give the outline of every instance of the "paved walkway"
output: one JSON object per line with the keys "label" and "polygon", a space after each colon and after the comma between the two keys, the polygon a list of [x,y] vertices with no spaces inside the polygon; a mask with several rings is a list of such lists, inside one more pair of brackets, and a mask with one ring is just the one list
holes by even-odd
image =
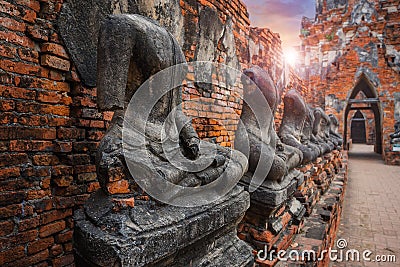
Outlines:
{"label": "paved walkway", "polygon": [[368,249],[373,252],[370,259],[375,259],[375,255],[395,255],[398,262],[394,263],[360,262],[332,263],[331,266],[383,266],[387,267],[396,266],[400,266],[400,167],[396,166],[386,166],[381,159],[380,155],[373,153],[373,146],[359,145],[354,145],[349,154],[349,180],[346,194],[341,223],[338,235],[338,239],[346,239],[348,243],[348,249],[356,249],[362,252]]}

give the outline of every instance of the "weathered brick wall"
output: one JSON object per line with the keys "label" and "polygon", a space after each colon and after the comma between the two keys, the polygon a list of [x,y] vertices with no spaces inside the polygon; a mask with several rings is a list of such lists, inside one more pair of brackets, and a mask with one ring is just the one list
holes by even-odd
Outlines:
{"label": "weathered brick wall", "polygon": [[383,156],[387,163],[398,164],[400,155],[392,152],[389,135],[394,132],[395,121],[399,119],[395,107],[398,101],[398,85],[400,81],[399,69],[400,55],[400,42],[398,36],[398,31],[400,20],[398,0],[376,1],[358,1],[351,0],[347,1],[329,1],[320,1],[319,10],[316,21],[305,18],[302,24],[302,54],[304,61],[302,67],[302,75],[307,82],[306,84],[311,91],[309,101],[315,104],[324,104],[327,111],[336,114],[341,121],[341,131],[343,131],[345,117],[344,112],[347,105],[347,101],[353,89],[358,84],[363,72],[376,91],[380,102],[379,106],[382,119],[382,134]]}
{"label": "weathered brick wall", "polygon": [[[84,203],[90,193],[99,188],[96,178],[95,155],[97,147],[112,117],[112,112],[98,112],[96,101],[96,90],[83,85],[58,32],[56,21],[63,4],[63,0],[1,0],[0,5],[0,81],[0,265],[5,266],[62,266],[73,264],[72,246],[73,212]],[[267,30],[250,29],[246,7],[239,1],[202,1],[180,1],[184,17],[188,24],[198,24],[199,11],[207,7],[215,9],[223,22],[231,17],[239,69],[254,63],[270,69],[276,82],[282,66],[279,36]],[[211,139],[225,146],[232,145],[237,122],[232,115],[224,113],[224,106],[232,107],[239,116],[242,103],[240,87],[236,92],[225,91],[214,87],[212,92],[202,94],[213,103],[212,110],[199,111],[197,106],[185,107],[187,112],[200,117],[195,123],[201,137]],[[195,60],[196,39],[186,38],[182,44],[188,61]],[[222,46],[218,46],[215,61],[226,63],[228,52]],[[184,95],[185,100],[201,95],[196,88],[186,88]],[[220,127],[217,120],[227,120],[225,129]],[[293,76],[293,84],[301,84],[301,80]],[[250,40],[256,49],[250,54]]]}
{"label": "weathered brick wall", "polygon": [[[250,26],[246,7],[240,2],[217,1],[201,1],[197,3],[181,2],[182,12],[190,19],[191,23],[185,22],[186,31],[198,28],[201,23],[201,13],[204,9],[209,7],[218,11],[219,18],[223,23],[227,23],[227,18],[231,18],[233,23],[232,31],[234,38],[237,59],[239,64],[229,64],[229,55],[227,55],[227,47],[221,46],[221,39],[215,49],[214,62],[225,64],[238,69],[240,71],[253,65],[258,65],[267,70],[275,83],[287,84],[284,94],[292,85],[299,86],[298,89],[303,91],[302,93],[307,94],[303,83],[300,78],[295,75],[293,70],[284,66],[280,36],[266,28],[254,28]],[[196,118],[194,124],[201,138],[227,146],[233,147],[235,134],[243,103],[243,88],[236,88],[232,91],[218,86],[213,86],[211,92],[200,90],[193,86],[185,89],[183,93],[184,100],[191,100],[191,103],[184,106],[187,114]],[[186,37],[183,46],[188,61],[205,60],[199,54],[198,43],[204,40],[192,36],[191,38]],[[282,118],[283,108],[281,104],[276,115],[276,124],[278,128]],[[198,97],[209,98],[205,101],[195,102]],[[236,114],[231,113],[233,108]]]}
{"label": "weathered brick wall", "polygon": [[[226,64],[235,69],[241,70],[243,59],[241,56],[241,51],[246,51],[248,39],[248,29],[250,23],[247,10],[243,3],[239,1],[181,1],[182,12],[184,15],[185,40],[182,47],[185,53],[188,62],[210,60],[217,63]],[[190,102],[184,103],[184,110],[186,114],[194,118],[193,123],[195,128],[202,139],[217,143],[223,146],[232,147],[234,142],[234,137],[240,115],[243,102],[242,98],[243,92],[243,88],[229,87],[220,87],[217,79],[214,79],[214,84],[209,88],[200,88],[192,83],[191,86],[185,86],[183,93],[183,99]],[[209,37],[205,35],[198,34],[195,32],[218,32],[220,28],[220,36],[210,42]],[[202,51],[201,43],[211,46],[207,48],[208,52]],[[216,13],[217,18],[214,17]]]}
{"label": "weathered brick wall", "polygon": [[55,19],[62,6],[62,1],[0,1],[1,20],[0,33],[1,37],[0,52],[0,110],[1,125],[0,182],[0,265],[5,266],[51,265],[55,266],[68,265],[73,262],[72,247],[73,212],[75,207],[82,204],[90,193],[99,187],[96,179],[94,156],[98,144],[111,117],[109,113],[98,113],[96,106],[96,89],[82,86],[65,50],[55,27]]}

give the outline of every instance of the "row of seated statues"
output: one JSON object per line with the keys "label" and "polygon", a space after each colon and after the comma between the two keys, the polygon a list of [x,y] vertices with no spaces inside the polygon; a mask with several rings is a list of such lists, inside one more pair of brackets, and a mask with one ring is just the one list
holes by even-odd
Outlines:
{"label": "row of seated statues", "polygon": [[[127,168],[124,163],[121,140],[124,116],[127,106],[135,92],[148,78],[160,71],[171,66],[186,62],[182,51],[170,33],[147,18],[137,15],[118,15],[110,17],[104,24],[100,32],[98,55],[98,99],[99,108],[103,110],[116,110],[111,126],[102,141],[98,151],[98,169],[99,181],[103,185],[108,181],[107,172],[110,166]],[[184,115],[180,105],[182,101],[182,87],[177,87],[161,98],[146,121],[141,115],[130,118],[132,125],[145,125],[146,143],[135,153],[130,153],[131,159],[139,164],[145,164],[139,150],[147,149],[142,152],[148,155],[160,176],[170,182],[181,186],[194,187],[211,183],[221,175],[228,167],[227,162],[234,163],[229,165],[230,173],[241,174],[245,168],[234,150],[217,146],[218,152],[213,164],[206,169],[198,172],[182,171],[169,162],[164,155],[161,143],[161,130],[170,112],[175,109],[175,127],[182,129],[179,134],[179,143],[173,148],[189,159],[203,158],[207,160],[208,155],[200,155],[199,148],[201,142],[189,120]],[[280,182],[290,171],[299,166],[311,162],[320,156],[342,146],[343,141],[338,131],[339,122],[334,115],[327,116],[321,108],[312,108],[306,104],[299,92],[292,88],[284,97],[284,116],[278,133],[271,131],[275,136],[276,146],[265,151],[276,151],[266,157],[273,157],[271,169],[264,179]],[[268,72],[257,66],[244,70],[244,74],[249,77],[264,95],[274,116],[281,101],[284,87],[275,85]],[[250,139],[249,172],[253,172],[258,164],[264,164],[259,161],[261,151],[260,146],[268,146],[272,144],[260,144],[261,138],[252,130],[255,126],[251,109],[245,103],[241,117],[249,133]],[[140,130],[131,131],[131,141],[140,139]],[[149,34],[149,29],[158,34],[156,38]],[[106,40],[112,33],[114,37],[113,42]],[[122,30],[117,35],[114,27],[118,27]],[[145,47],[148,53],[141,53]],[[122,54],[121,51],[130,51]],[[248,93],[245,86],[245,94]],[[155,90],[147,93],[152,94]]]}
{"label": "row of seated statues", "polygon": [[[76,212],[74,239],[75,249],[82,266],[187,266],[189,261],[195,266],[251,266],[254,260],[251,247],[237,237],[236,226],[250,206],[250,195],[236,184],[255,171],[259,165],[269,165],[261,175],[262,183],[284,184],[297,167],[310,162],[342,145],[343,141],[338,132],[338,120],[333,116],[327,116],[322,109],[309,107],[299,93],[293,89],[286,93],[284,100],[284,114],[279,133],[275,131],[274,117],[283,95],[284,86],[273,82],[268,72],[257,66],[244,70],[242,77],[247,76],[247,81],[243,84],[245,99],[255,92],[261,93],[265,98],[265,109],[270,109],[269,120],[262,130],[254,112],[245,101],[240,118],[248,137],[248,154],[200,140],[190,120],[182,110],[182,86],[173,86],[172,80],[184,81],[188,70],[184,54],[173,36],[151,19],[138,15],[110,15],[100,27],[98,49],[97,92],[99,110],[114,111],[113,119],[97,151],[96,163],[98,179],[102,189],[92,194],[82,210]],[[202,194],[185,196],[179,195],[182,189],[199,189],[218,183],[229,190],[224,194],[220,187]],[[181,70],[162,77],[158,84],[153,78],[160,72],[178,64],[184,65]],[[185,197],[198,199],[198,205],[172,205],[170,200],[186,201]],[[150,192],[149,185],[159,190],[167,200]],[[113,183],[125,188],[115,193],[108,187]],[[116,204],[134,198],[134,205]],[[221,197],[213,201],[206,201],[216,195]],[[142,86],[147,83],[147,91],[141,91]],[[173,88],[164,94],[164,87]],[[266,132],[269,142],[265,141]]]}
{"label": "row of seated statues", "polygon": [[[319,157],[336,149],[340,148],[343,144],[343,137],[338,133],[339,123],[338,119],[333,115],[328,115],[320,108],[312,108],[306,104],[299,92],[295,89],[291,89],[286,94],[284,98],[284,110],[282,122],[278,133],[274,132],[276,135],[276,147],[272,167],[266,178],[266,179],[280,182],[289,172],[295,168],[313,161]],[[247,75],[262,92],[270,106],[271,112],[275,115],[283,93],[283,89],[273,83],[268,72],[256,65],[251,68],[244,70],[244,74]],[[251,146],[249,162],[249,171],[253,172],[258,164],[263,164],[258,162],[259,154],[259,146]],[[250,116],[247,113],[252,111],[247,107],[245,102],[243,110],[242,117],[249,132],[254,133],[253,126],[247,121]],[[252,144],[260,142],[261,138],[250,134]]]}

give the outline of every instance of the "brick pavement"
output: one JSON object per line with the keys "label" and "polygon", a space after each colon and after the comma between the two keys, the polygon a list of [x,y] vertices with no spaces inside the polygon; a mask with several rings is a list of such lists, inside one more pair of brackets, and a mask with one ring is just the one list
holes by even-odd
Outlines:
{"label": "brick pavement", "polygon": [[385,166],[379,154],[373,153],[373,146],[359,145],[354,145],[349,155],[349,180],[345,200],[340,228],[339,227],[338,239],[343,238],[347,240],[349,249],[356,249],[362,251],[369,249],[374,253],[371,258],[377,255],[395,255],[397,259],[397,263],[356,262],[340,263],[331,263],[331,266],[383,266],[387,267],[400,266],[400,166]]}

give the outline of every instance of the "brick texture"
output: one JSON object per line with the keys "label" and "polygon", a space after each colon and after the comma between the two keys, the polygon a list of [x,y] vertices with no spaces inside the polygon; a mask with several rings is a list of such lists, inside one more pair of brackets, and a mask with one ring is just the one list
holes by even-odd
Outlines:
{"label": "brick texture", "polygon": [[[99,188],[96,178],[95,156],[97,147],[113,116],[113,112],[99,112],[96,103],[96,88],[88,88],[81,82],[76,70],[57,31],[56,23],[63,1],[55,0],[0,0],[0,202],[0,266],[45,266],[49,265],[60,266],[73,264],[72,241],[73,211],[82,206],[90,194]],[[256,63],[269,71],[274,81],[278,84],[283,66],[280,36],[267,29],[251,28],[246,6],[240,1],[207,0],[189,1],[179,1],[186,20],[198,23],[198,10],[192,8],[193,2],[201,8],[206,6],[216,10],[224,22],[228,16],[232,18],[237,55],[242,69]],[[228,147],[234,146],[234,136],[243,103],[241,99],[242,88],[232,91],[217,87],[210,93],[201,93],[194,87],[187,86],[183,91],[184,101],[203,96],[210,105],[188,103],[184,106],[186,114],[200,117],[192,122],[200,137]],[[306,84],[289,68],[289,77],[285,90],[295,86],[306,98],[313,99],[309,88],[317,88],[310,83]],[[117,170],[114,179],[110,184],[110,190],[115,193],[126,193],[127,181],[119,179]],[[197,44],[189,41],[182,46],[187,60],[192,62]],[[219,46],[216,61],[225,64],[226,52]],[[385,118],[392,119],[389,110],[394,104],[389,101],[385,111]],[[276,119],[277,127],[282,117],[283,107],[279,106]],[[134,206],[134,200],[122,203],[121,207]],[[391,69],[387,68],[384,75],[392,75]],[[392,92],[393,88],[385,87],[387,91]],[[250,55],[247,47],[252,47]]]}
{"label": "brick texture", "polygon": [[[380,101],[380,114],[382,121],[380,128],[382,132],[382,156],[387,164],[399,164],[400,152],[392,152],[389,135],[394,132],[394,123],[400,119],[396,114],[398,107],[398,85],[400,81],[398,52],[400,48],[400,44],[398,36],[400,15],[399,8],[399,1],[394,0],[382,1],[355,1],[349,0],[347,5],[330,8],[326,1],[321,1],[321,9],[315,22],[307,18],[303,19],[301,34],[302,40],[301,50],[303,61],[300,67],[304,79],[310,90],[309,102],[320,105],[324,105],[328,113],[336,114],[341,123],[341,131],[344,132],[345,109],[351,93],[361,78],[362,72],[366,76]],[[375,143],[376,133],[374,129],[374,115],[366,112],[367,122],[367,143]],[[347,136],[350,137],[350,123],[348,123]],[[349,119],[355,112],[350,112]],[[359,95],[358,99],[366,96]]]}
{"label": "brick texture", "polygon": [[9,0],[0,2],[0,112],[0,260],[0,266],[49,266],[65,266],[73,263],[72,242],[73,225],[72,220],[73,211],[87,199],[89,193],[99,188],[96,178],[94,162],[95,149],[111,118],[109,113],[98,113],[96,106],[96,89],[85,88],[80,84],[73,65],[55,28],[55,21],[63,1]]}

